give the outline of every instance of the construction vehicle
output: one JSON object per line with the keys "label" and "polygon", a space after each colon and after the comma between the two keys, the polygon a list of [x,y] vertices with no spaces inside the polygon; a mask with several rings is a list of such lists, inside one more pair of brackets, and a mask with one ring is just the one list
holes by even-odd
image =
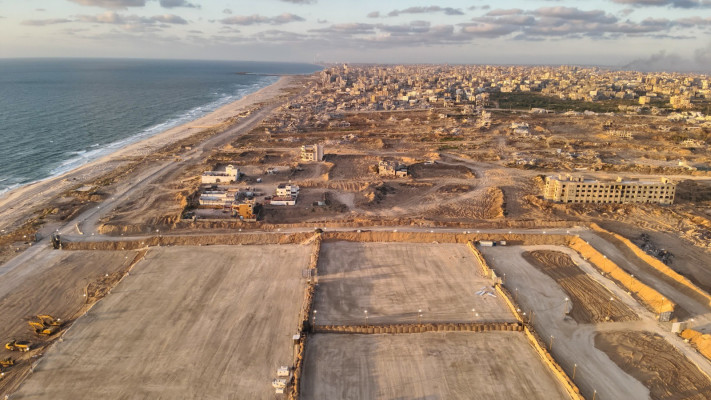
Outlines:
{"label": "construction vehicle", "polygon": [[51,236],[51,242],[54,249],[61,249],[61,247],[62,247],[60,234],[58,232],[54,232]]}
{"label": "construction vehicle", "polygon": [[50,326],[61,326],[62,324],[61,319],[56,319],[53,317],[49,315],[37,315],[37,318],[44,324]]}
{"label": "construction vehicle", "polygon": [[59,331],[61,328],[62,323],[60,319],[56,319],[49,315],[37,315],[38,321],[29,321],[28,323],[32,328],[38,335],[45,335],[49,336]]}
{"label": "construction vehicle", "polygon": [[10,357],[0,360],[0,368],[6,368],[14,365],[15,361]]}
{"label": "construction vehicle", "polygon": [[284,391],[287,385],[287,380],[285,379],[275,379],[272,383],[272,385],[275,389],[276,394],[280,394],[284,393]]}
{"label": "construction vehicle", "polygon": [[26,352],[30,350],[30,343],[28,342],[19,342],[14,339],[13,339],[5,344],[5,348],[9,350],[14,351]]}
{"label": "construction vehicle", "polygon": [[287,366],[281,366],[277,371],[277,377],[282,378],[286,377],[290,377],[290,368]]}

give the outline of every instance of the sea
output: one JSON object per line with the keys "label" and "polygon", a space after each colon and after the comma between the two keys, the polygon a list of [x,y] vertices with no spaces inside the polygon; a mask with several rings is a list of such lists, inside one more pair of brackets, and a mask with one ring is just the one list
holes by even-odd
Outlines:
{"label": "sea", "polygon": [[310,64],[258,62],[115,59],[0,59],[0,195],[16,187],[62,174],[130,144],[200,117],[277,81],[282,74],[308,74],[321,70],[320,66]]}

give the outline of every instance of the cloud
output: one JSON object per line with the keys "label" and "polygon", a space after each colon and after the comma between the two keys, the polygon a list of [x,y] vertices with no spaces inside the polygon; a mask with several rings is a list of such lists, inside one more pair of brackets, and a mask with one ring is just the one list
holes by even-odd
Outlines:
{"label": "cloud", "polygon": [[286,2],[290,3],[303,5],[308,4],[312,4],[318,2],[315,0],[281,0],[282,2]]}
{"label": "cloud", "polygon": [[124,16],[115,12],[108,12],[100,15],[83,15],[77,16],[77,20],[81,22],[94,23],[121,25],[125,28],[130,29],[140,26],[148,26],[161,24],[184,25],[188,23],[186,20],[178,16],[170,14],[160,15],[149,17],[145,17],[133,15]]}
{"label": "cloud", "polygon": [[125,9],[129,7],[144,7],[146,4],[146,0],[69,0],[69,1],[85,6],[92,6],[111,9]]}
{"label": "cloud", "polygon": [[[153,0],[68,0],[70,1],[85,6],[92,6],[115,10],[121,10],[126,9],[129,7],[145,7],[148,1],[155,1]],[[186,0],[158,0],[160,5],[165,8],[175,8],[179,7],[196,8],[200,8],[199,4],[190,3]]]}
{"label": "cloud", "polygon": [[175,8],[179,7],[194,8],[200,8],[200,5],[194,4],[189,2],[185,0],[160,0],[160,5],[165,8]]}
{"label": "cloud", "polygon": [[558,39],[579,39],[583,38],[604,39],[612,39],[624,36],[645,36],[653,38],[679,39],[690,39],[689,35],[679,35],[674,29],[694,27],[702,28],[711,26],[711,17],[703,18],[697,17],[675,20],[660,18],[650,18],[640,21],[621,20],[617,17],[602,10],[584,10],[574,7],[544,7],[524,12],[518,9],[495,9],[480,17],[472,17],[472,23],[459,24],[463,34],[478,37],[492,38],[510,36],[516,40],[525,40],[538,41],[543,38]]}
{"label": "cloud", "polygon": [[667,6],[675,8],[683,8],[687,9],[694,8],[704,8],[711,7],[711,0],[611,0],[615,3],[622,4],[628,4],[636,7],[649,6]]}
{"label": "cloud", "polygon": [[284,13],[274,17],[268,17],[259,15],[241,16],[236,16],[225,18],[220,20],[221,24],[234,25],[247,25],[266,24],[279,25],[292,22],[305,21],[305,19],[297,15],[288,13]]}
{"label": "cloud", "polygon": [[232,10],[230,9],[224,9],[222,12],[225,14],[231,15],[232,14]]}
{"label": "cloud", "polygon": [[307,35],[299,33],[291,32],[280,30],[273,29],[259,32],[252,36],[255,40],[267,42],[286,43],[302,42],[308,39]]}
{"label": "cloud", "polygon": [[380,17],[380,12],[378,11],[374,11],[367,14],[368,19],[369,18],[376,18]]}
{"label": "cloud", "polygon": [[376,25],[372,24],[360,23],[346,23],[342,24],[335,24],[326,28],[312,29],[308,32],[318,33],[335,34],[343,36],[344,35],[356,35],[374,33],[375,31]]}
{"label": "cloud", "polygon": [[549,17],[577,21],[590,21],[604,23],[613,23],[617,21],[617,18],[609,14],[602,10],[597,10],[585,11],[572,7],[544,7],[531,12],[535,15],[543,17]]}
{"label": "cloud", "polygon": [[60,24],[72,22],[72,20],[64,18],[60,18],[56,19],[52,19],[34,20],[26,20],[21,22],[22,25],[33,26],[43,26]]}
{"label": "cloud", "polygon": [[520,9],[494,9],[485,14],[487,16],[496,16],[515,15],[519,15],[524,13],[524,11]]}
{"label": "cloud", "polygon": [[429,13],[442,12],[447,15],[464,15],[464,13],[459,9],[449,7],[431,6],[426,7],[410,7],[405,9],[399,10],[393,10],[386,15],[391,17],[398,16],[402,14],[416,14]]}

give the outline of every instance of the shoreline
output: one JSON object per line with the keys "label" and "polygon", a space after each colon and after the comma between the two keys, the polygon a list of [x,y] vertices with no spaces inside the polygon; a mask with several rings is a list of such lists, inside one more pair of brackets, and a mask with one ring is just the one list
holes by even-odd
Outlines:
{"label": "shoreline", "polygon": [[99,177],[136,157],[144,157],[164,147],[189,137],[213,126],[221,124],[226,120],[248,109],[255,104],[268,100],[280,94],[282,89],[289,85],[293,79],[293,75],[280,76],[277,81],[230,103],[224,105],[201,117],[143,139],[130,143],[96,159],[56,176],[49,177],[17,187],[0,194],[0,234],[19,226],[18,221],[27,219],[44,203],[71,188]]}

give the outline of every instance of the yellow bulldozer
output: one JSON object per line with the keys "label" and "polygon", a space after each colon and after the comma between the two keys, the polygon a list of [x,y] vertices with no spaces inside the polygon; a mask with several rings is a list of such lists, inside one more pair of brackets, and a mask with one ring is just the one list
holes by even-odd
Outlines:
{"label": "yellow bulldozer", "polygon": [[29,321],[28,323],[35,332],[39,335],[45,335],[49,336],[59,331],[61,328],[62,323],[60,319],[56,319],[49,315],[37,315],[38,321]]}
{"label": "yellow bulldozer", "polygon": [[26,352],[30,350],[30,344],[29,342],[19,341],[13,339],[5,344],[5,348],[9,350],[14,351]]}
{"label": "yellow bulldozer", "polygon": [[10,357],[3,359],[0,360],[0,368],[6,368],[14,365],[15,363],[14,359],[13,359]]}

